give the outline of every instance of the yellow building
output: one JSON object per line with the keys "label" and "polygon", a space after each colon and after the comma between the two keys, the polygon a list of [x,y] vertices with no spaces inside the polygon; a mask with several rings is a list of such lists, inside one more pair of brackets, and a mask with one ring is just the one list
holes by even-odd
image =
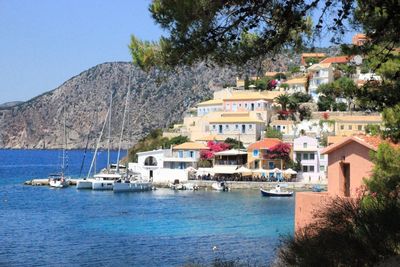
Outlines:
{"label": "yellow building", "polygon": [[365,133],[365,127],[368,125],[380,125],[382,122],[382,117],[379,115],[367,115],[363,116],[344,116],[332,117],[333,120],[335,120],[335,136],[351,136],[356,134]]}

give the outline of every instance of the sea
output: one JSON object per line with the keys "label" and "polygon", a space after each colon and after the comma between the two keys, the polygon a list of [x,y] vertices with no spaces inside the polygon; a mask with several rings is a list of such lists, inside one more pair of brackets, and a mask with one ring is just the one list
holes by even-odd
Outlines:
{"label": "sea", "polygon": [[[258,190],[234,190],[227,192],[217,192],[210,190],[188,191],[176,191],[161,188],[151,192],[133,193],[116,193],[105,191],[78,190],[74,187],[63,189],[55,189],[44,186],[26,186],[23,182],[34,178],[45,178],[51,173],[60,172],[62,151],[58,150],[0,150],[0,266],[192,266],[197,264],[206,266],[221,262],[231,261],[248,266],[268,266],[273,262],[282,237],[293,234],[294,226],[294,198],[263,198]],[[86,176],[94,151],[68,150],[66,174],[72,177]],[[108,152],[100,151],[97,156],[96,171],[106,166]],[[111,154],[112,163],[116,161],[118,153],[114,150]]]}

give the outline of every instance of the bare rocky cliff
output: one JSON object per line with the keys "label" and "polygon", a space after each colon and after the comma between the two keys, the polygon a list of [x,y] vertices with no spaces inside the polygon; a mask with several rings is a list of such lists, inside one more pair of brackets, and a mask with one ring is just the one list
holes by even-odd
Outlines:
{"label": "bare rocky cliff", "polygon": [[[100,132],[107,113],[111,91],[113,94],[112,127],[112,143],[114,148],[118,146],[118,140],[121,129],[122,119],[130,73],[132,73],[131,80],[128,118],[124,136],[124,147],[131,146],[153,129],[165,127],[174,122],[181,120],[185,111],[196,103],[212,96],[212,91],[219,89],[225,84],[233,84],[236,73],[228,68],[210,68],[202,64],[192,67],[184,67],[175,72],[165,73],[156,70],[146,73],[126,62],[102,63],[70,79],[57,88],[16,106],[0,108],[0,148],[58,148],[62,146],[63,130],[63,119],[64,113],[66,120],[68,148],[84,148],[88,139],[91,147],[93,147]],[[106,147],[106,141],[104,137],[101,146]]]}

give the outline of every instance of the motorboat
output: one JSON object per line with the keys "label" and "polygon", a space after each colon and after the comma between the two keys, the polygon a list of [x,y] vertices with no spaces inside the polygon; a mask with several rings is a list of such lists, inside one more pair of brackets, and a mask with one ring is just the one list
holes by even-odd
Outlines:
{"label": "motorboat", "polygon": [[121,179],[122,176],[120,174],[106,173],[101,173],[94,175],[94,179],[92,181],[92,190],[113,190],[114,184],[115,181]]}
{"label": "motorboat", "polygon": [[69,182],[63,174],[50,174],[49,177],[49,185],[50,187],[59,188],[64,188],[69,186]]}
{"label": "motorboat", "polygon": [[151,181],[142,179],[142,177],[140,173],[136,173],[131,175],[130,174],[129,178],[121,179],[115,181],[113,187],[113,191],[116,192],[135,192],[150,191],[154,188]]}
{"label": "motorboat", "polygon": [[214,190],[221,191],[228,191],[229,189],[226,183],[227,182],[222,181],[220,182],[214,182],[211,186]]}
{"label": "motorboat", "polygon": [[293,196],[293,191],[282,190],[280,185],[279,184],[273,189],[267,190],[260,188],[262,196],[269,197],[289,197]]}
{"label": "motorboat", "polygon": [[191,190],[195,191],[199,189],[198,185],[191,183],[187,183],[183,184],[183,186],[185,189],[186,190]]}

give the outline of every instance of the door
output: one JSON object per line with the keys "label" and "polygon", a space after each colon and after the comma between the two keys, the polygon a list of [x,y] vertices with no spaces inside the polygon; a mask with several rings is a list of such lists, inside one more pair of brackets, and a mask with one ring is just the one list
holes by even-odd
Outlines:
{"label": "door", "polygon": [[341,167],[342,169],[342,175],[343,179],[342,180],[342,190],[345,197],[350,197],[350,164],[348,163],[343,163]]}
{"label": "door", "polygon": [[150,178],[153,178],[153,170],[150,170],[149,173]]}
{"label": "door", "polygon": [[219,133],[222,134],[223,132],[223,126],[221,125],[219,125]]}

